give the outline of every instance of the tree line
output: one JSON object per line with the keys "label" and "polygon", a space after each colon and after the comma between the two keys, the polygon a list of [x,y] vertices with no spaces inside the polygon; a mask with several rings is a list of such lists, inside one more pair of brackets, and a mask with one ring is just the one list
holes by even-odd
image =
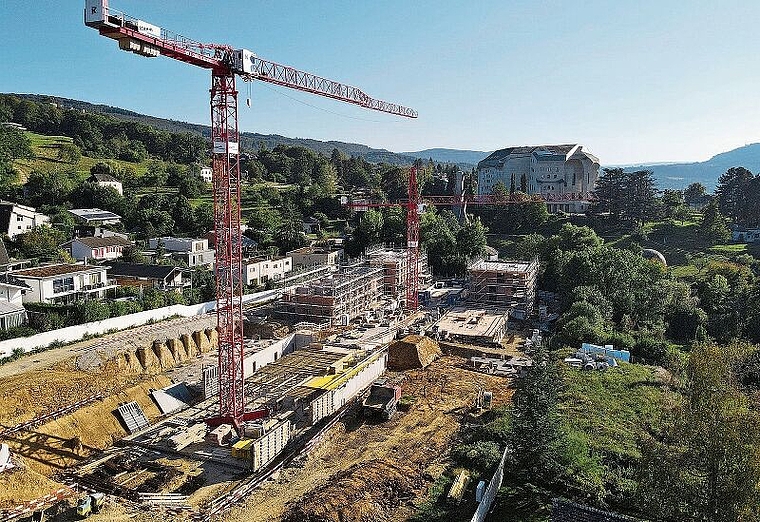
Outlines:
{"label": "tree line", "polygon": [[159,130],[143,123],[117,119],[109,116],[62,108],[50,103],[40,103],[10,95],[0,95],[0,121],[12,121],[22,125],[31,131],[47,135],[62,135],[71,137],[75,146],[85,155],[96,158],[111,158],[136,163],[151,157],[165,161],[186,164],[200,161],[207,157],[208,145],[205,138],[197,134],[168,132]]}

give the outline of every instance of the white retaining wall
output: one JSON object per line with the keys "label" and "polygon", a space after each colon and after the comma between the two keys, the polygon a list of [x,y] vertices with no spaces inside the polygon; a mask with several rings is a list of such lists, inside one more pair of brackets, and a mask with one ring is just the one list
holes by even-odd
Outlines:
{"label": "white retaining wall", "polygon": [[486,518],[491,508],[492,504],[495,499],[503,480],[505,463],[507,455],[507,447],[505,449],[499,464],[490,482],[485,491],[478,507],[471,520],[471,522],[483,522]]}
{"label": "white retaining wall", "polygon": [[311,422],[315,423],[337,411],[357,395],[368,387],[384,373],[387,367],[387,360],[388,356],[387,352],[382,352],[377,359],[370,363],[359,372],[338,388],[332,391],[328,390],[310,403],[311,418]]}
{"label": "white retaining wall", "polygon": [[[152,321],[159,321],[175,316],[190,317],[207,313],[215,310],[216,301],[212,301],[196,305],[174,305],[84,324],[40,333],[27,337],[21,337],[0,341],[0,357],[6,357],[11,355],[15,349],[20,348],[27,352],[40,348],[44,348],[55,342],[71,343],[80,340],[87,335],[100,335],[112,330],[121,330],[146,324]],[[254,304],[278,298],[281,292],[275,290],[271,290],[243,296],[243,302],[247,304]]]}

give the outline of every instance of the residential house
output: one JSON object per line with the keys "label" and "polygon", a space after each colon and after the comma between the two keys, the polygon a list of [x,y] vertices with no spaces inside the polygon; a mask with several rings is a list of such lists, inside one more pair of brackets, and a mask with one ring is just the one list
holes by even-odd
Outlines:
{"label": "residential house", "polygon": [[68,304],[81,300],[90,299],[103,299],[106,295],[107,291],[115,289],[117,285],[113,280],[108,278],[108,266],[101,266],[82,264],[57,264],[19,270],[8,274],[9,279],[26,285],[31,289],[23,294],[23,303],[34,302]]}
{"label": "residential house", "polygon": [[321,265],[336,266],[343,260],[344,254],[343,249],[330,246],[305,246],[286,253],[289,258],[291,256],[294,269],[300,269],[313,267]]}
{"label": "residential house", "polygon": [[202,167],[200,170],[200,176],[202,180],[206,183],[212,183],[213,177],[213,171],[211,167]]}
{"label": "residential house", "polygon": [[760,240],[760,227],[752,227],[734,226],[731,231],[732,235],[732,241],[742,243],[752,243]]}
{"label": "residential house", "polygon": [[116,282],[120,286],[151,288],[162,290],[172,290],[179,291],[191,285],[191,271],[187,268],[169,265],[160,265],[117,262],[112,262],[107,265],[110,266],[109,274]]}
{"label": "residential house", "polygon": [[11,328],[23,325],[26,319],[26,311],[23,305],[23,294],[31,289],[28,286],[20,282],[10,281],[6,275],[0,276],[0,330],[7,330]]}
{"label": "residential house", "polygon": [[123,195],[123,188],[122,183],[112,176],[108,174],[104,173],[93,173],[86,181],[94,183],[102,187],[111,188],[115,190],[121,195]]}
{"label": "residential house", "polygon": [[81,208],[68,210],[69,213],[74,216],[77,222],[88,225],[113,225],[121,223],[121,216],[114,213],[96,208]]}
{"label": "residential house", "polygon": [[308,218],[303,220],[302,225],[303,232],[306,234],[318,234],[321,229],[321,225],[319,221],[313,217]]}
{"label": "residential house", "polygon": [[10,239],[14,239],[16,235],[27,232],[40,225],[49,223],[49,217],[41,213],[36,212],[35,208],[6,201],[0,201],[0,233],[5,233]]}
{"label": "residential house", "polygon": [[74,237],[95,237],[100,238],[118,236],[128,240],[129,238],[128,234],[113,231],[99,226],[87,225],[80,225],[82,224],[73,226]]}
{"label": "residential house", "polygon": [[[243,234],[241,237],[242,255],[245,257],[250,257],[255,256],[258,249],[258,243],[254,240],[247,236]],[[203,237],[208,240],[209,248],[215,248],[215,232],[211,231]],[[244,226],[241,226],[241,231],[243,231]]]}
{"label": "residential house", "polygon": [[61,245],[75,260],[82,261],[86,259],[103,260],[111,260],[121,257],[125,247],[133,245],[132,242],[120,235],[115,235],[104,237],[83,237],[75,238]]}
{"label": "residential house", "polygon": [[243,275],[245,284],[249,286],[260,286],[266,284],[268,280],[277,281],[284,279],[286,274],[292,270],[292,258],[287,257],[264,257],[248,258],[243,260]]}
{"label": "residential house", "polygon": [[213,266],[215,257],[215,251],[208,246],[208,239],[179,238],[167,236],[165,237],[149,239],[149,248],[153,250],[158,250],[160,246],[176,260],[184,262],[188,267],[205,266]]}

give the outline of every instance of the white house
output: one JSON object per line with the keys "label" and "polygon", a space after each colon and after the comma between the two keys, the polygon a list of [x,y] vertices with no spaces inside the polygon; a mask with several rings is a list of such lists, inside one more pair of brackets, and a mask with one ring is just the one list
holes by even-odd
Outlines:
{"label": "white house", "polygon": [[121,257],[124,248],[134,244],[120,235],[114,235],[105,237],[85,237],[75,238],[61,245],[75,260],[82,261],[86,259],[103,260],[111,260]]}
{"label": "white house", "polygon": [[74,216],[78,222],[89,225],[102,225],[117,224],[121,222],[121,216],[114,213],[97,208],[83,208],[79,209],[71,209],[67,211]]}
{"label": "white house", "polygon": [[14,283],[6,281],[0,281],[0,330],[7,330],[10,328],[23,325],[26,318],[26,311],[22,304],[24,293],[30,290],[29,287],[20,283]]}
{"label": "white house", "polygon": [[172,258],[182,261],[189,267],[204,266],[210,266],[214,264],[215,255],[215,251],[208,246],[208,239],[180,238],[168,236],[165,237],[149,239],[149,249],[156,250],[161,244],[166,252],[171,254]]}
{"label": "white house", "polygon": [[49,223],[49,217],[41,213],[36,212],[35,208],[6,201],[0,201],[0,232],[7,234],[10,239],[14,239],[16,235],[27,232],[40,225]]}
{"label": "white house", "polygon": [[123,188],[122,183],[115,178],[108,174],[102,173],[93,173],[86,181],[91,182],[103,187],[113,188],[115,190],[121,195],[123,195]]}
{"label": "white house", "polygon": [[291,257],[271,257],[263,258],[259,257],[257,258],[249,258],[243,260],[243,271],[245,284],[249,286],[259,286],[265,284],[268,280],[278,281],[284,278],[287,273],[291,271],[293,266]]}
{"label": "white house", "polygon": [[547,145],[511,147],[495,151],[477,165],[478,181],[477,191],[479,195],[491,194],[495,185],[500,182],[509,190],[514,179],[515,190],[520,191],[522,187],[527,194],[540,194],[548,201],[547,206],[550,212],[562,211],[575,213],[584,212],[588,209],[591,203],[588,196],[595,188],[600,166],[599,159],[583,149],[581,144],[566,144],[562,145]]}
{"label": "white house", "polygon": [[213,172],[211,167],[202,167],[200,170],[200,176],[202,180],[206,183],[212,183],[213,177]]}
{"label": "white house", "polygon": [[23,296],[23,303],[35,302],[68,304],[85,299],[99,299],[105,297],[107,291],[117,287],[114,281],[108,278],[108,266],[100,266],[80,264],[56,264],[20,270],[9,273],[9,278],[24,284],[30,288]]}

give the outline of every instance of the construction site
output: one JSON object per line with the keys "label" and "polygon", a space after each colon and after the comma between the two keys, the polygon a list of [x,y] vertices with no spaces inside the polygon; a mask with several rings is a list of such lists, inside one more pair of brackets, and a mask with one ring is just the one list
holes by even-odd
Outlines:
{"label": "construction site", "polygon": [[[513,384],[532,363],[524,351],[542,339],[533,326],[538,262],[472,261],[466,280],[448,283],[434,281],[419,243],[419,198],[414,167],[409,173],[406,247],[370,247],[360,259],[344,260],[336,249],[307,248],[292,252],[294,265],[316,269],[314,277],[278,290],[274,298],[246,306],[244,299],[240,225],[240,175],[235,77],[262,80],[405,117],[416,117],[414,110],[369,98],[327,79],[289,75],[283,66],[259,58],[247,50],[194,42],[111,9],[104,0],[88,0],[84,23],[117,42],[120,49],[147,56],[162,55],[211,70],[216,302],[211,313],[141,326],[28,355],[0,366],[0,515],[1,520],[70,520],[87,517],[93,520],[152,520],[159,516],[190,520],[331,521],[408,520],[427,499],[434,484],[452,472],[450,451],[465,429],[482,422],[483,412],[509,404]],[[483,486],[457,478],[449,495],[461,504],[462,513],[472,513],[483,500]]]}

